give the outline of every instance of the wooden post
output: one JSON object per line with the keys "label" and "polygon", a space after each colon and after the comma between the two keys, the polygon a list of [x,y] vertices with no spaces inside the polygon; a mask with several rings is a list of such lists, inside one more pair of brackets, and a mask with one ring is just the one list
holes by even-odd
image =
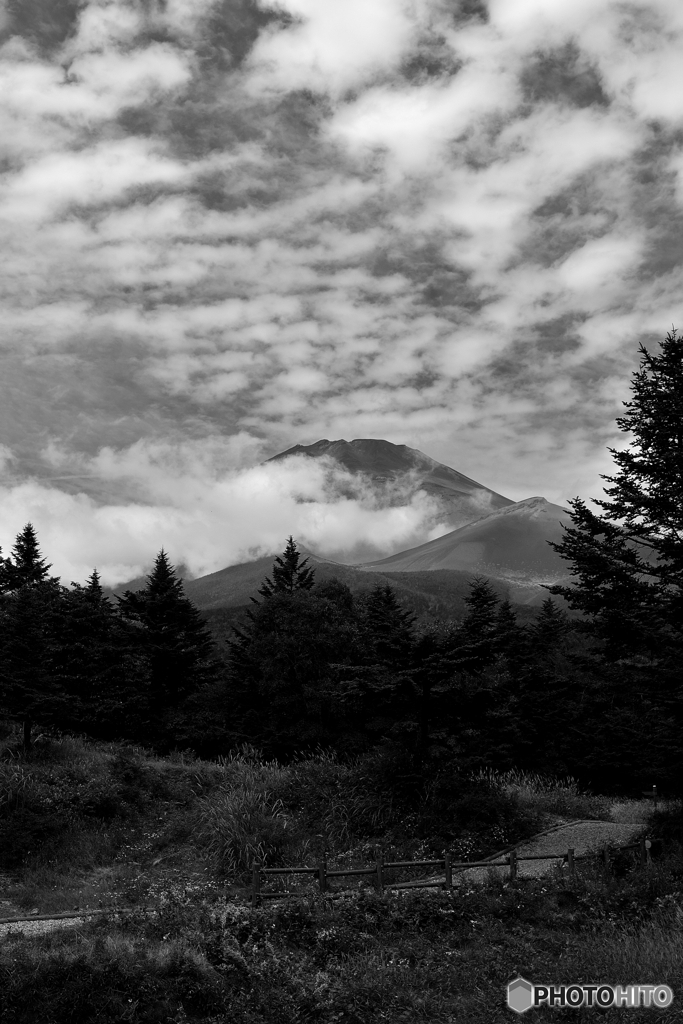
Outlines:
{"label": "wooden post", "polygon": [[574,848],[569,848],[567,852],[567,857],[568,873],[571,878],[575,877],[575,863],[574,856],[575,852]]}
{"label": "wooden post", "polygon": [[381,848],[375,847],[376,868],[377,878],[376,885],[379,892],[383,891],[382,855]]}
{"label": "wooden post", "polygon": [[451,855],[449,851],[445,851],[444,854],[445,878],[445,888],[449,890],[453,888],[452,877]]}
{"label": "wooden post", "polygon": [[252,898],[252,907],[256,907],[259,901],[260,889],[260,866],[255,859],[252,863],[252,890],[251,894]]}
{"label": "wooden post", "polygon": [[653,784],[652,791],[654,807],[654,811],[657,811],[658,799],[657,788],[656,784]]}
{"label": "wooden post", "polygon": [[603,850],[603,858],[605,870],[608,871],[610,870],[610,851],[608,846],[605,846]]}
{"label": "wooden post", "polygon": [[326,866],[326,857],[324,853],[318,865],[319,886],[321,892],[325,892],[327,889]]}
{"label": "wooden post", "polygon": [[517,876],[518,864],[517,857],[517,853],[516,849],[512,849],[509,854],[510,876],[510,880],[514,880]]}
{"label": "wooden post", "polygon": [[639,855],[640,863],[642,867],[646,866],[648,858],[648,854],[645,837],[641,837],[639,844]]}

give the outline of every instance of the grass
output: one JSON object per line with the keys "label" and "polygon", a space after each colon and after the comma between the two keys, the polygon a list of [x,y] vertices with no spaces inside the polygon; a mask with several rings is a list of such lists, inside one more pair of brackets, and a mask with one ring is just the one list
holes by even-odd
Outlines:
{"label": "grass", "polygon": [[[571,886],[562,876],[513,882],[493,880],[452,893],[440,891],[379,894],[369,889],[291,900],[257,909],[232,904],[219,908],[183,900],[158,902],[155,915],[95,921],[74,932],[54,933],[38,939],[15,937],[0,944],[0,1009],[5,1023],[20,1024],[38,1019],[48,1024],[74,1020],[86,1022],[138,1021],[153,1024],[170,1021],[299,1024],[304,1021],[347,1024],[420,1021],[496,1024],[511,1019],[503,1001],[506,983],[519,973],[536,982],[666,983],[679,993],[683,982],[683,912],[671,862],[615,881],[587,868]],[[535,1021],[558,1020],[557,1012],[543,1008],[535,1012]],[[652,1011],[631,1010],[629,1020],[649,1020]],[[600,1020],[617,1021],[619,1011],[606,1011]]]}
{"label": "grass", "polygon": [[488,769],[479,772],[475,777],[478,781],[483,781],[509,795],[515,796],[521,805],[541,815],[558,816],[574,820],[584,819],[611,820],[610,813],[611,801],[606,797],[589,794],[582,791],[577,781],[571,777],[556,779],[536,773],[513,770],[503,773]]}
{"label": "grass", "polygon": [[[563,875],[465,884],[453,893],[429,890],[378,893],[362,882],[323,896],[304,878],[299,896],[250,908],[246,886],[252,857],[266,857],[271,865],[310,862],[326,848],[330,865],[368,864],[378,843],[388,860],[440,854],[445,845],[469,859],[527,837],[554,817],[629,819],[652,810],[646,801],[620,802],[582,793],[576,782],[514,772],[468,779],[444,769],[423,786],[394,747],[346,763],[323,751],[286,765],[264,761],[249,747],[211,764],[182,753],[159,759],[143,749],[70,737],[45,737],[29,758],[22,758],[11,735],[0,748],[0,838],[19,837],[20,855],[0,843],[5,879],[0,895],[21,909],[45,912],[114,905],[129,908],[125,915],[109,913],[75,928],[36,936],[13,935],[0,940],[0,1015],[4,1024],[102,1024],[106,1022],[230,1024],[369,1024],[411,1022],[491,1024],[511,1020],[504,1002],[505,984],[518,974],[541,982],[667,983],[678,993],[683,987],[683,811],[674,801],[658,815],[658,826],[670,841],[670,853],[646,871],[625,865],[622,877],[606,876],[600,867],[582,861],[575,881]],[[629,1021],[651,1020],[654,1010],[629,1010]],[[535,1021],[558,1020],[558,1011],[538,1009]],[[618,1011],[606,1011],[600,1020],[616,1021]]]}

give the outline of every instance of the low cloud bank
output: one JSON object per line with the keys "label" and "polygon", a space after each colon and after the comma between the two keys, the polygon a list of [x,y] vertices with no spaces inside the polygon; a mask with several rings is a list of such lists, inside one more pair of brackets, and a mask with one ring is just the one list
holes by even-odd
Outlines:
{"label": "low cloud bank", "polygon": [[[80,463],[80,471],[120,488],[122,495],[136,494],[135,500],[101,504],[85,493],[67,493],[38,479],[8,484],[0,489],[0,542],[6,555],[26,521],[34,523],[43,552],[64,583],[83,581],[96,566],[105,584],[113,587],[147,571],[156,552],[163,546],[175,564],[184,564],[194,577],[263,555],[280,553],[289,534],[320,555],[340,560],[387,555],[444,534],[450,528],[439,521],[438,503],[417,487],[412,473],[383,485],[342,470],[331,460],[294,456],[278,462],[238,468],[225,468],[222,449],[196,443],[175,446],[140,442],[121,452],[103,448],[95,458]],[[50,453],[54,465],[60,461],[60,455],[53,446]]]}

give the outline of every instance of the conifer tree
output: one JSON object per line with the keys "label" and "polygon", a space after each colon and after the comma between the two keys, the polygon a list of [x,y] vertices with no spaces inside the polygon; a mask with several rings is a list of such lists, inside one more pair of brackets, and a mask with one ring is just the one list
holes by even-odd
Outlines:
{"label": "conifer tree", "polygon": [[481,670],[494,661],[498,652],[496,640],[497,636],[499,599],[488,579],[476,576],[472,581],[469,595],[464,599],[467,607],[467,612],[458,632],[458,643],[457,660],[460,667],[469,671]]}
{"label": "conifer tree", "polygon": [[665,339],[657,355],[640,346],[640,368],[632,375],[632,399],[624,404],[627,413],[616,420],[620,430],[632,438],[625,450],[609,449],[618,471],[612,476],[605,476],[607,500],[596,501],[603,514],[593,513],[579,497],[571,502],[573,523],[555,549],[570,562],[574,585],[553,587],[550,592],[564,595],[569,605],[587,614],[595,634],[604,642],[607,660],[639,656],[663,667],[666,661],[676,665],[683,647],[683,341],[674,329]]}
{"label": "conifer tree", "polygon": [[2,662],[2,677],[0,681],[0,705],[7,714],[23,721],[25,749],[30,748],[33,724],[59,724],[68,698],[56,679],[54,665],[58,641],[58,626],[63,598],[58,578],[48,576],[50,566],[42,557],[34,528],[29,522],[17,537],[10,558],[4,559],[0,576],[0,589],[3,595],[0,607],[0,655]]}
{"label": "conifer tree", "polygon": [[345,689],[349,699],[354,703],[359,722],[368,740],[375,741],[392,733],[401,734],[410,743],[419,744],[418,735],[424,735],[424,728],[420,733],[420,684],[415,677],[415,654],[416,640],[415,616],[404,610],[389,584],[377,584],[371,591],[363,595],[358,603],[357,647],[354,653],[358,659],[349,664],[345,676]]}
{"label": "conifer tree", "polygon": [[144,658],[149,668],[148,713],[151,727],[164,732],[167,711],[176,707],[212,676],[214,643],[211,633],[198,611],[184,593],[183,585],[163,548],[157,556],[145,588],[136,592],[127,591],[118,601],[118,613],[134,630],[129,634],[134,654],[135,648]]}
{"label": "conifer tree", "polygon": [[32,586],[48,581],[48,570],[52,567],[41,555],[34,526],[29,521],[21,533],[17,535],[10,558],[4,560],[2,576],[0,580],[0,587],[3,593],[14,593],[23,586]]}
{"label": "conifer tree", "polygon": [[544,653],[557,649],[563,639],[571,628],[566,612],[559,608],[557,604],[549,597],[543,603],[534,623],[531,628],[532,641],[536,649]]}
{"label": "conifer tree", "polygon": [[70,699],[64,725],[104,738],[140,739],[143,733],[135,728],[135,724],[145,713],[147,702],[148,674],[143,655],[139,648],[137,630],[131,639],[135,627],[116,613],[112,604],[104,597],[99,575],[95,569],[84,586],[74,583],[63,594],[63,603],[55,662],[55,673]]}
{"label": "conifer tree", "polygon": [[315,581],[315,570],[308,566],[308,558],[301,560],[301,555],[291,535],[281,556],[277,556],[273,565],[272,578],[266,577],[258,593],[265,598],[271,598],[274,594],[285,593],[292,593],[298,590],[311,590]]}

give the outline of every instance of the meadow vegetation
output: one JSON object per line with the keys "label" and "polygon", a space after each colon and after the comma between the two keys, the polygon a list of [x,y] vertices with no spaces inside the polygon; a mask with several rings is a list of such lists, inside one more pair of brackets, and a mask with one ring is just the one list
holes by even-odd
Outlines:
{"label": "meadow vegetation", "polygon": [[[102,906],[112,909],[77,926],[38,936],[9,935],[0,940],[0,1010],[4,1024],[131,1021],[152,1024],[184,1021],[293,1024],[297,1022],[471,1021],[477,1024],[506,1020],[505,984],[518,973],[535,980],[658,981],[680,991],[683,979],[682,813],[674,801],[650,826],[667,838],[667,854],[646,871],[625,863],[617,878],[586,862],[573,882],[560,872],[544,878],[464,884],[451,893],[440,890],[375,891],[367,882],[348,882],[324,896],[303,876],[296,896],[251,908],[248,889],[251,858],[266,858],[270,865],[312,863],[326,850],[329,865],[367,865],[379,844],[388,857],[438,856],[446,845],[463,858],[489,854],[559,819],[622,816],[624,803],[583,793],[576,782],[517,772],[460,773],[444,765],[424,786],[399,748],[388,743],[368,755],[342,759],[326,750],[305,754],[286,764],[265,758],[249,745],[211,763],[186,752],[161,757],[139,746],[44,733],[25,754],[17,728],[8,726],[0,748],[1,897],[17,911],[45,913]],[[536,1019],[558,1019],[542,1009]],[[644,801],[632,805],[643,816]]]}

